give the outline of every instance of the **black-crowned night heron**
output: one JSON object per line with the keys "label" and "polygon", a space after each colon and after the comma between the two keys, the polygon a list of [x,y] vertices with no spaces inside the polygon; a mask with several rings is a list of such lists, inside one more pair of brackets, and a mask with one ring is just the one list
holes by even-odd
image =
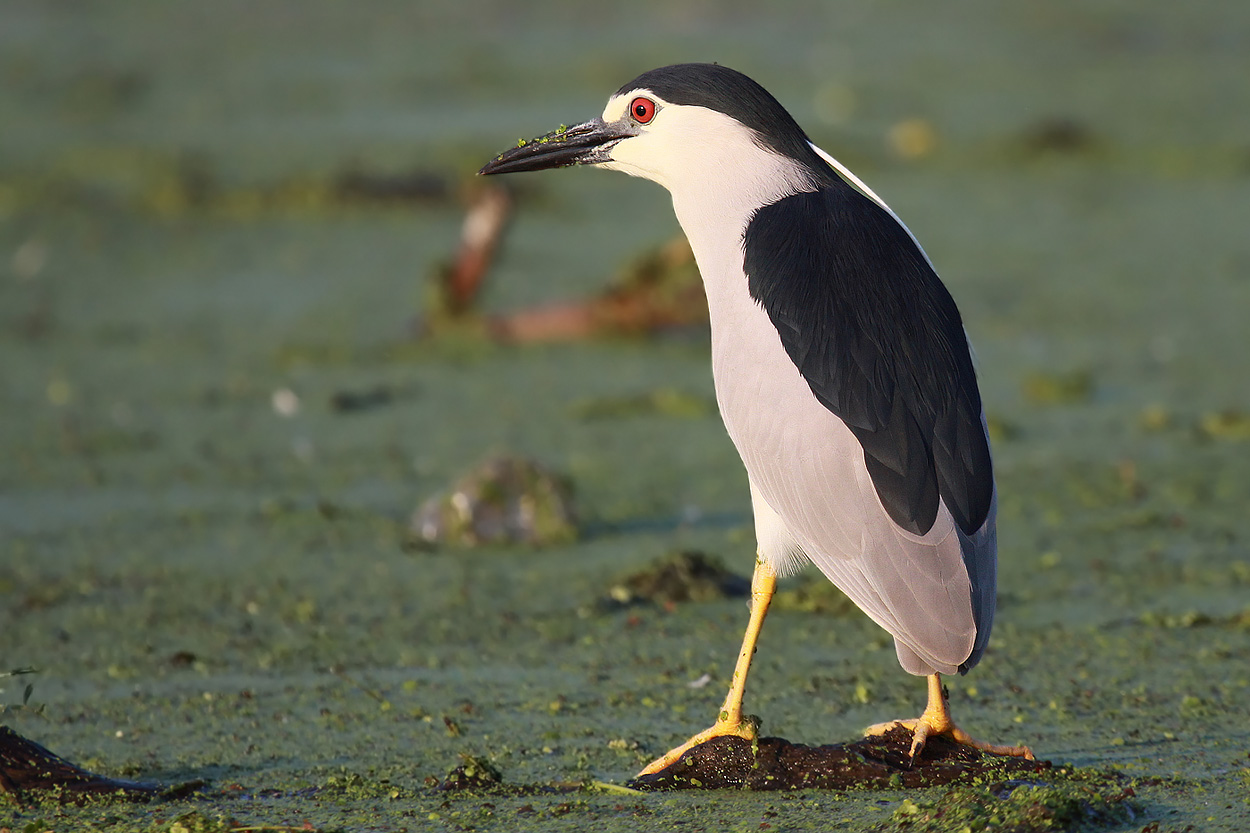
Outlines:
{"label": "black-crowned night heron", "polygon": [[993,753],[1033,757],[1026,747],[1000,747],[974,740],[953,723],[939,675],[972,669],[985,652],[995,611],[996,561],[996,496],[988,437],[971,354],[959,311],[917,241],[888,206],[846,168],[813,144],[788,112],[761,85],[718,64],[682,64],[646,72],[612,94],[601,117],[554,132],[506,151],[481,169],[483,175],[587,164],[647,178],[667,188],[704,280],[710,312],[713,374],[721,417],[747,469],[758,543],[749,622],[728,695],[714,726],[653,762],[643,773],[661,770],[697,743],[725,734],[754,738],[759,720],[743,716],[742,701],[749,665],[778,577],[809,560],[894,638],[899,663],[910,674],[928,676],[928,704],[920,718],[871,726],[873,733],[901,724],[913,730],[913,759],[929,736],[942,735]]}

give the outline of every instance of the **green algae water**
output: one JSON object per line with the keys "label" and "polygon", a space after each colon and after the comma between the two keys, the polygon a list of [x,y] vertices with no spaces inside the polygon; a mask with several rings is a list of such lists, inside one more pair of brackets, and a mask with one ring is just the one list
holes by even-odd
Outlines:
{"label": "green algae water", "polygon": [[[671,551],[702,551],[747,574],[754,550],[745,475],[712,409],[595,409],[586,403],[651,401],[660,390],[697,404],[712,396],[705,332],[505,349],[469,338],[415,340],[428,276],[454,253],[472,171],[517,139],[593,116],[621,82],[662,63],[713,59],[747,72],[776,94],[814,138],[888,201],[922,242],[959,303],[974,344],[994,439],[1000,499],[1000,606],[989,653],[969,677],[949,680],[955,714],[973,735],[1032,749],[1077,774],[1034,802],[1092,829],[1242,831],[1250,821],[1250,562],[1244,516],[1250,493],[1250,235],[1250,113],[1244,105],[1250,14],[1242,4],[1006,4],[646,3],[601,10],[559,3],[333,3],[61,5],[29,1],[0,9],[0,671],[38,669],[0,680],[0,722],[85,767],[127,779],[209,782],[200,797],[144,806],[0,806],[0,828],[222,831],[234,826],[370,830],[905,829],[939,806],[975,830],[1019,819],[978,791],[632,795],[576,784],[622,784],[648,759],[710,723],[722,699],[747,612],[740,598],[621,608],[597,604],[624,578]],[[808,744],[848,740],[872,722],[919,713],[924,683],[901,673],[885,632],[797,577],[765,629],[746,705],[770,733]],[[596,293],[631,258],[678,233],[665,192],[653,185],[595,171],[564,171],[515,181],[516,214],[481,304],[491,313]],[[546,548],[413,549],[406,530],[413,509],[483,460],[502,453],[533,457],[573,481],[583,529],[576,541]],[[431,788],[468,759],[489,761],[507,785],[549,785],[549,793],[443,793]],[[1083,792],[1110,770],[1134,796],[1106,812]],[[359,196],[360,176],[411,183],[405,199]]]}

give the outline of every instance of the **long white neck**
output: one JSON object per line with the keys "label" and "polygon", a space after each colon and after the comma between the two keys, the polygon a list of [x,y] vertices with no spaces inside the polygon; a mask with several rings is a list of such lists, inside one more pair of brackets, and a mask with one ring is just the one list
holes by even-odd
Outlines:
{"label": "long white neck", "polygon": [[741,148],[714,148],[712,153],[699,159],[703,170],[691,170],[667,183],[671,192],[675,214],[694,251],[711,303],[722,292],[746,293],[747,289],[743,266],[743,234],[758,208],[793,194],[814,189],[810,178],[795,162],[752,144],[746,152]]}
{"label": "long white neck", "polygon": [[650,179],[666,187],[672,195],[675,213],[692,246],[712,302],[723,291],[747,292],[742,270],[742,236],[755,211],[786,196],[817,187],[800,164],[763,146],[755,133],[723,113],[699,106],[672,106],[657,116],[665,120],[663,130],[645,131],[614,146],[611,159],[603,167]]}

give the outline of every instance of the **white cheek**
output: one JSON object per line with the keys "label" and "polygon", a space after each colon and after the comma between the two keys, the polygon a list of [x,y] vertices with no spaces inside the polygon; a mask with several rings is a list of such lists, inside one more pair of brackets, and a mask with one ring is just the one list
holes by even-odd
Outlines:
{"label": "white cheek", "polygon": [[666,188],[670,187],[663,170],[664,155],[656,145],[655,137],[646,133],[641,134],[618,142],[611,151],[611,162],[601,163],[598,167],[622,172],[654,181]]}

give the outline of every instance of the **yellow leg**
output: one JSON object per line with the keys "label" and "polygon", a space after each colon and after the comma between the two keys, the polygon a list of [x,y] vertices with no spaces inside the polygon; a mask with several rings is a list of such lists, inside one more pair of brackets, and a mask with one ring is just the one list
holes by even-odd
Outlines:
{"label": "yellow leg", "polygon": [[929,736],[945,735],[960,744],[972,747],[991,754],[1034,759],[1034,755],[1027,746],[999,746],[974,739],[953,722],[939,674],[935,673],[928,677],[928,703],[922,715],[917,719],[899,720],[873,725],[866,730],[866,735],[879,735],[897,726],[913,729],[913,740],[909,754],[913,760],[923,749]]}
{"label": "yellow leg", "polygon": [[737,736],[753,741],[757,738],[759,718],[742,715],[742,704],[747,676],[761,629],[776,587],[776,575],[771,566],[757,556],[752,582],[750,616],[728,693],[714,725],[708,729],[693,736],[686,742],[653,761],[638,774],[641,776],[658,772],[678,761],[685,752],[699,744],[718,736]]}

